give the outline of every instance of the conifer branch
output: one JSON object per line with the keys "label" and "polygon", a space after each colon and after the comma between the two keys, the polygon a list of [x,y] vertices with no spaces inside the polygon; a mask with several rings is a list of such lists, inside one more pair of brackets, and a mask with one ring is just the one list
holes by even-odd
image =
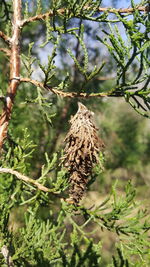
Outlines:
{"label": "conifer branch", "polygon": [[39,183],[35,180],[24,175],[16,171],[9,168],[4,168],[0,167],[0,173],[7,173],[11,174],[15,176],[20,180],[24,181],[24,182],[32,184],[38,188],[40,190],[44,192],[49,192],[53,194],[57,194],[59,193],[53,192],[48,188]]}
{"label": "conifer branch", "polygon": [[73,97],[79,98],[83,98],[100,97],[123,97],[127,94],[130,95],[131,93],[131,97],[134,95],[138,95],[138,91],[140,90],[137,90],[133,92],[132,93],[129,87],[128,90],[123,91],[119,90],[117,92],[117,87],[116,89],[114,88],[107,92],[93,93],[89,93],[77,92],[71,91],[73,92],[65,92],[61,90],[53,88],[47,85],[42,82],[28,78],[29,77],[21,77],[20,79],[20,83],[23,82],[31,83],[32,84],[43,89],[50,91],[55,94],[62,97],[75,98]]}
{"label": "conifer branch", "polygon": [[[109,7],[100,7],[95,11],[98,12],[105,12],[112,13],[127,14],[131,14],[137,10],[143,12],[149,12],[150,10],[149,5],[145,6],[139,6],[135,8],[123,8],[117,9]],[[39,14],[35,16],[22,20],[21,25],[22,27],[27,24],[31,22],[42,20],[44,20],[48,17],[53,17],[57,13],[52,10],[51,10],[48,12],[43,14]],[[58,15],[63,15],[66,11],[66,9],[62,8],[60,9],[58,9],[57,12]],[[85,6],[83,9],[83,11],[89,9],[90,7],[86,5]]]}
{"label": "conifer branch", "polygon": [[[57,15],[52,11],[54,10],[50,10],[49,12],[43,14],[39,14],[35,16],[27,18],[27,19],[22,20],[21,25],[22,27],[27,24],[31,22],[42,20],[44,20],[48,17],[54,17],[52,16]],[[57,10],[57,14],[63,15],[65,11],[66,10],[62,8],[62,9]]]}
{"label": "conifer branch", "polygon": [[24,77],[26,78],[20,78],[20,82],[28,82],[34,85],[43,89],[49,90],[50,91],[59,96],[64,97],[75,98],[73,97],[81,98],[98,97],[117,97],[124,96],[120,94],[122,93],[120,92],[114,94],[112,91],[112,90],[108,92],[92,93],[91,94],[85,93],[79,92],[81,93],[73,92],[66,92],[50,87],[39,81],[28,78]]}
{"label": "conifer branch", "polygon": [[9,45],[10,43],[10,39],[4,32],[0,31],[0,38],[3,39],[4,42]]}

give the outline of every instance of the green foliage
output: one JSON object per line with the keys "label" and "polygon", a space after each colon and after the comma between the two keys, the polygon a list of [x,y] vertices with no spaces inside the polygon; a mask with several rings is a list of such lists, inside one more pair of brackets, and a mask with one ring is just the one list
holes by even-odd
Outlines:
{"label": "green foliage", "polygon": [[32,58],[31,52],[34,44],[34,42],[33,42],[29,44],[28,53],[27,57],[25,54],[22,54],[22,57],[23,63],[28,73],[28,75],[30,78],[33,72],[32,65],[34,63],[35,59],[36,58]]}
{"label": "green foliage", "polygon": [[[98,8],[103,5],[103,1],[84,0],[64,1],[46,1],[38,0],[34,1],[23,1],[23,15],[24,19],[43,14],[51,10],[54,16],[47,16],[41,21],[27,24],[22,30],[21,76],[41,81],[46,89],[55,89],[60,93],[80,93],[109,95],[105,101],[96,98],[83,99],[84,104],[94,111],[97,125],[101,130],[100,134],[106,146],[105,153],[100,152],[100,163],[94,167],[92,176],[87,186],[87,193],[80,205],[76,207],[65,201],[68,197],[69,177],[66,169],[62,167],[63,142],[68,128],[70,116],[75,114],[77,99],[73,98],[65,99],[39,87],[26,83],[21,83],[15,99],[7,140],[3,147],[3,152],[0,159],[0,167],[18,172],[28,178],[28,182],[9,172],[5,173],[0,171],[0,251],[5,245],[15,266],[61,266],[74,267],[85,266],[102,267],[139,266],[148,267],[150,263],[150,250],[149,233],[150,229],[149,206],[149,175],[150,137],[148,121],[144,118],[149,116],[150,99],[149,94],[149,21],[147,12],[138,11],[132,0],[130,5],[136,10],[131,14],[110,14],[109,10],[99,13]],[[8,84],[9,58],[0,53],[0,64],[3,71],[0,76],[0,99],[2,108]],[[2,1],[1,19],[0,28],[11,37],[12,25],[8,18],[12,17],[12,1]],[[0,252],[0,266],[6,266],[6,258]],[[49,188],[47,192],[40,190],[36,183]],[[141,5],[146,5],[149,1],[142,1]],[[125,102],[120,101],[118,97],[123,97]],[[140,117],[135,111],[145,116]],[[3,40],[0,44],[3,48]],[[115,100],[109,96],[114,96]]]}
{"label": "green foliage", "polygon": [[[147,232],[150,228],[146,211],[143,211],[137,207],[134,201],[135,197],[135,190],[129,181],[125,189],[126,194],[118,198],[116,191],[116,185],[113,185],[112,192],[108,198],[99,205],[89,209],[82,206],[76,208],[72,207],[62,200],[62,208],[59,202],[60,211],[55,212],[55,206],[49,212],[49,208],[52,204],[52,199],[50,200],[48,196],[44,196],[41,192],[38,192],[29,201],[17,203],[22,206],[20,213],[23,218],[22,226],[17,226],[10,235],[8,228],[12,229],[14,223],[12,220],[15,211],[12,207],[12,199],[11,206],[5,203],[5,207],[1,205],[1,224],[5,226],[2,230],[5,235],[1,237],[1,246],[4,244],[9,245],[13,250],[12,259],[17,267],[21,264],[23,266],[42,266],[44,263],[46,267],[48,264],[56,266],[80,266],[82,262],[86,266],[103,266],[103,259],[101,255],[102,242],[94,243],[94,231],[99,235],[100,229],[114,232],[118,237],[118,241],[123,251],[124,255],[135,255],[138,263],[141,257],[143,262],[149,258],[149,243],[147,239]],[[118,249],[118,255],[121,262],[133,264],[131,259],[125,260],[119,248]],[[113,261],[115,267],[118,261],[114,255]],[[21,194],[21,200],[25,194],[25,187]],[[11,208],[10,219],[9,221],[8,213]],[[23,210],[26,210],[23,217]],[[13,206],[17,205],[14,201]],[[80,217],[80,223],[77,221]],[[45,174],[49,170],[46,169]],[[19,190],[16,194],[20,194]],[[26,188],[30,185],[25,185]],[[43,214],[43,207],[45,211]],[[68,239],[70,234],[70,240]]]}

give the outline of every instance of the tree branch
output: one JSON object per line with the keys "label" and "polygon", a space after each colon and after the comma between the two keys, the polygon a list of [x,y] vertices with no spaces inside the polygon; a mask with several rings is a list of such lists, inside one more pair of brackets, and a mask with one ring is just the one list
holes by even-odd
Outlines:
{"label": "tree branch", "polygon": [[112,96],[118,97],[122,96],[121,93],[122,92],[119,92],[115,94],[112,91],[112,90],[108,92],[94,93],[89,94],[87,93],[68,92],[64,92],[60,90],[50,87],[47,85],[43,85],[45,84],[36,80],[33,80],[29,78],[20,78],[20,82],[28,82],[34,85],[43,89],[45,89],[52,92],[57,95],[63,97],[67,97],[72,98],[76,97],[81,98],[98,97],[114,97]]}
{"label": "tree branch", "polygon": [[[116,13],[124,13],[131,14],[137,10],[141,11],[142,12],[149,12],[150,8],[149,9],[149,5],[145,6],[141,6],[134,8],[122,8],[118,9],[106,7],[100,7],[95,11],[97,12],[101,12]],[[22,20],[21,25],[22,27],[27,24],[31,22],[40,20],[44,20],[48,17],[53,17],[56,13],[55,14],[53,10],[50,10],[49,12],[42,14],[37,15],[26,19]],[[63,8],[61,8],[56,11],[58,15],[62,15],[64,14],[66,10]],[[90,8],[90,7],[86,5],[83,9],[84,10],[86,10]]]}
{"label": "tree branch", "polygon": [[3,33],[5,32],[0,31],[0,38],[2,38],[5,43],[9,45],[10,43],[10,37],[8,37],[8,36]]}
{"label": "tree branch", "polygon": [[20,180],[24,181],[24,182],[32,184],[38,188],[40,190],[44,192],[48,192],[54,194],[59,194],[56,192],[52,192],[51,189],[48,188],[39,183],[35,180],[24,175],[16,171],[9,168],[4,168],[0,167],[0,173],[8,173],[14,175]]}
{"label": "tree branch", "polygon": [[[21,0],[14,0],[13,3],[13,25],[12,36],[10,44],[11,57],[10,58],[10,84],[7,90],[7,94],[4,105],[2,114],[0,118],[0,149],[1,149],[5,139],[7,135],[8,125],[10,119],[13,106],[13,101],[19,84],[19,80],[17,79],[20,75],[20,37],[21,29],[20,25],[21,19]],[[2,35],[4,38],[5,40],[5,35]]]}

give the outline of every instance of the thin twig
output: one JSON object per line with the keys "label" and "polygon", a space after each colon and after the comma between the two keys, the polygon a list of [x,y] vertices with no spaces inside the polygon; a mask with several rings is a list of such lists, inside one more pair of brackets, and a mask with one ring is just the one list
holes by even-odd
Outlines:
{"label": "thin twig", "polygon": [[105,12],[107,11],[111,13],[117,13],[115,12],[122,13],[131,13],[135,12],[135,9],[139,11],[147,12],[149,11],[149,7],[148,5],[146,6],[141,6],[134,8],[119,8],[121,9],[109,8],[110,7],[106,8],[99,8],[100,13],[101,12]]}
{"label": "thin twig", "polygon": [[133,96],[133,95],[140,96],[140,94],[137,94],[141,91],[139,90],[135,90],[137,91],[132,92],[132,89],[137,89],[135,87],[131,88],[131,85],[130,88],[126,89],[126,91],[116,91],[118,90],[114,88],[107,92],[94,93],[90,93],[74,92],[64,92],[64,91],[53,88],[39,81],[31,79],[26,77],[22,77],[21,79],[20,77],[20,83],[23,82],[31,83],[32,84],[43,89],[50,91],[55,94],[62,97],[72,98],[76,97],[77,98],[83,98],[104,97],[124,97],[127,93],[130,94],[132,93],[132,98]]}
{"label": "thin twig", "polygon": [[14,175],[20,180],[24,181],[24,182],[32,184],[38,188],[38,189],[42,191],[47,192],[54,194],[59,194],[56,192],[52,192],[51,189],[48,188],[39,183],[35,180],[24,175],[16,171],[9,168],[4,168],[0,167],[0,173],[8,173]]}
{"label": "thin twig", "polygon": [[[34,21],[44,20],[48,17],[52,17],[56,14],[52,11],[54,10],[50,10],[49,12],[43,14],[39,14],[35,16],[27,18],[27,19],[22,20],[21,24],[22,28],[24,25]],[[64,14],[65,10],[66,9],[61,8],[63,9],[58,9],[57,12],[57,14],[61,14],[60,15]]]}
{"label": "thin twig", "polygon": [[122,96],[121,93],[115,94],[112,92],[112,90],[108,92],[94,93],[89,94],[87,93],[68,92],[64,92],[62,91],[48,86],[43,83],[36,80],[33,80],[29,78],[20,78],[20,82],[28,82],[35,85],[35,86],[39,87],[43,89],[45,89],[52,92],[57,95],[63,97],[67,97],[72,98],[76,97],[81,98],[98,97],[111,97],[115,96],[116,97],[120,97]]}
{"label": "thin twig", "polygon": [[4,32],[0,31],[0,36],[3,40],[5,43],[9,45],[10,43],[10,37],[7,36]]}
{"label": "thin twig", "polygon": [[144,111],[147,111],[147,109],[139,102],[137,98],[133,95],[132,97],[136,103],[137,104],[137,108],[141,107]]}
{"label": "thin twig", "polygon": [[[142,12],[149,12],[149,7],[148,5],[146,6],[141,6],[134,8],[122,8],[118,9],[106,7],[99,7],[96,11],[96,12],[100,12],[117,13],[125,13],[130,14],[134,12],[136,11],[134,10],[138,10]],[[52,17],[57,13],[52,10],[49,11],[49,12],[42,14],[37,15],[26,19],[22,20],[21,25],[22,27],[26,24],[31,22],[40,20],[44,20],[48,17]],[[63,15],[65,13],[65,9],[63,8],[59,9],[57,11],[58,16],[59,15]],[[86,5],[83,9],[84,10],[86,10],[90,8],[90,7]]]}

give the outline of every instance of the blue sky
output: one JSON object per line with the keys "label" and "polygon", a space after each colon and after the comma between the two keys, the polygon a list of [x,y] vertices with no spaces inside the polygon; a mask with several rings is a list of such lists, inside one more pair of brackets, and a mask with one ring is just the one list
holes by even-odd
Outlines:
{"label": "blue sky", "polygon": [[[117,6],[118,8],[122,7],[125,8],[130,6],[131,4],[130,5],[130,0],[119,0],[121,1],[117,1]],[[103,0],[102,3],[103,5],[108,6],[113,6],[111,4],[111,0]],[[140,0],[134,0],[134,3],[137,4],[141,2]]]}

